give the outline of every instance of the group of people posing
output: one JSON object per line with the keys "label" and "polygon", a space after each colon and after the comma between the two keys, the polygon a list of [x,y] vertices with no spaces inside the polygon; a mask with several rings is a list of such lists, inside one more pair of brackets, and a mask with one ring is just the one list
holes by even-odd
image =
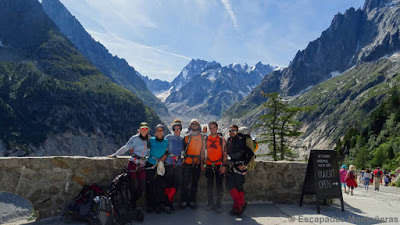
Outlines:
{"label": "group of people posing", "polygon": [[[205,171],[207,183],[208,210],[215,210],[221,213],[221,204],[223,193],[223,179],[226,178],[226,187],[229,191],[234,203],[230,213],[238,216],[242,214],[246,206],[243,187],[248,163],[250,162],[254,155],[253,151],[247,146],[245,138],[238,134],[238,125],[231,125],[229,129],[229,138],[226,140],[218,134],[218,124],[214,121],[208,122],[209,135],[201,131],[201,125],[197,119],[191,119],[188,135],[181,137],[182,123],[177,119],[171,124],[173,133],[164,137],[166,128],[160,124],[155,127],[155,137],[150,137],[148,123],[144,122],[140,123],[139,133],[131,137],[128,142],[113,154],[107,157],[115,157],[121,155],[130,150],[131,155],[127,167],[127,173],[135,184],[132,190],[134,197],[131,202],[131,207],[136,209],[136,201],[145,191],[146,203],[146,212],[158,212],[175,213],[173,204],[176,193],[180,188],[180,207],[196,209],[197,205],[196,197],[198,188],[198,181],[202,171]],[[216,185],[216,193],[214,193],[214,181]]]}

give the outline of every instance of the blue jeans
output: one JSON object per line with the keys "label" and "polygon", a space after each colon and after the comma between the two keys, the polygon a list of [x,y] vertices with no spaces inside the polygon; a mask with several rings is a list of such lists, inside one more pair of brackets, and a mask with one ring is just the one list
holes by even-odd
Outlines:
{"label": "blue jeans", "polygon": [[365,187],[369,187],[370,178],[364,178],[364,181]]}

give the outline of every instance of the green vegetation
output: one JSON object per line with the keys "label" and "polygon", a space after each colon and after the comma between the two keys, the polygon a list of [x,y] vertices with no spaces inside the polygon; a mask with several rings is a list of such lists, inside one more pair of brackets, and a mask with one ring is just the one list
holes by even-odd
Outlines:
{"label": "green vegetation", "polygon": [[278,161],[278,157],[277,153],[279,153],[279,160],[284,160],[285,158],[289,158],[293,159],[295,155],[292,151],[289,139],[297,137],[302,134],[299,131],[300,126],[300,122],[295,120],[295,116],[300,112],[308,112],[313,108],[309,107],[297,107],[291,106],[280,97],[278,93],[269,93],[264,95],[268,100],[262,105],[267,109],[267,113],[260,116],[260,123],[255,126],[264,128],[267,132],[261,134],[261,140],[259,140],[259,143],[267,143],[269,148],[269,149],[273,150],[267,154],[273,157],[274,161]]}
{"label": "green vegetation", "polygon": [[338,140],[336,144],[336,149],[343,160],[354,165],[358,168],[363,169],[379,166],[386,170],[395,169],[400,165],[400,91],[397,87],[393,87],[390,91],[388,95],[376,109],[370,113],[367,118],[359,118],[358,124],[348,129],[342,140]]}
{"label": "green vegetation", "polygon": [[[70,133],[75,136],[84,135],[90,136],[92,135],[103,136],[121,144],[125,143],[131,135],[137,133],[138,126],[141,121],[147,121],[152,127],[161,122],[155,112],[143,104],[143,102],[130,92],[112,82],[78,52],[67,38],[61,34],[44,12],[38,1],[9,1],[0,8],[1,26],[7,25],[7,29],[0,29],[0,36],[5,47],[0,47],[0,139],[5,145],[6,151],[4,155],[16,151],[19,156],[31,155],[51,135]],[[19,16],[10,20],[14,15]]]}

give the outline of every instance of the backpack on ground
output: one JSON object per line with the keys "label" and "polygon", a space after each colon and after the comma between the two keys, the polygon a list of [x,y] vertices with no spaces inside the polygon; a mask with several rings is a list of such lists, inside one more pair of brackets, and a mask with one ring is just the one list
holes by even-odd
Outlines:
{"label": "backpack on ground", "polygon": [[[250,148],[253,152],[254,153],[255,151],[255,147],[253,139],[251,138],[249,129],[246,127],[240,127],[238,131],[238,134],[245,140],[246,144],[246,146]],[[254,155],[249,163],[248,162],[247,168],[250,170],[254,170],[256,162],[255,164],[255,161],[256,155],[254,154]],[[257,148],[258,150],[258,147]]]}
{"label": "backpack on ground", "polygon": [[94,197],[102,195],[104,195],[104,192],[102,188],[97,185],[91,184],[93,185],[85,185],[82,189],[79,194],[68,207],[68,215],[73,219],[79,220],[86,221],[89,219],[89,214],[91,213],[93,206],[93,201]]}
{"label": "backpack on ground", "polygon": [[127,173],[122,173],[115,178],[112,182],[111,188],[110,192],[111,202],[113,206],[116,218],[115,219],[118,223],[122,225],[130,222],[134,220],[139,221],[143,221],[143,215],[140,210],[135,210],[137,209],[131,207],[131,201],[136,201],[136,200],[131,190],[132,190],[133,185]]}
{"label": "backpack on ground", "polygon": [[92,211],[89,216],[89,224],[92,225],[114,225],[115,223],[115,215],[111,201],[111,198],[107,196],[96,196],[93,200],[93,207]]}

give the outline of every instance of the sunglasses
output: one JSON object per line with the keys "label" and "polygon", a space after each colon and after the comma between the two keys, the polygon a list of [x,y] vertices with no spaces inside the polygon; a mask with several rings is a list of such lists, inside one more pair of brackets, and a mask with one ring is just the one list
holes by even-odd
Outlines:
{"label": "sunglasses", "polygon": [[199,126],[199,124],[195,123],[194,123],[190,125],[195,125]]}
{"label": "sunglasses", "polygon": [[232,132],[235,133],[239,131],[235,130],[229,130],[229,132]]}
{"label": "sunglasses", "polygon": [[143,130],[147,131],[149,129],[147,128],[141,128],[141,130]]}
{"label": "sunglasses", "polygon": [[173,131],[181,131],[181,128],[175,128],[177,129],[173,129]]}

